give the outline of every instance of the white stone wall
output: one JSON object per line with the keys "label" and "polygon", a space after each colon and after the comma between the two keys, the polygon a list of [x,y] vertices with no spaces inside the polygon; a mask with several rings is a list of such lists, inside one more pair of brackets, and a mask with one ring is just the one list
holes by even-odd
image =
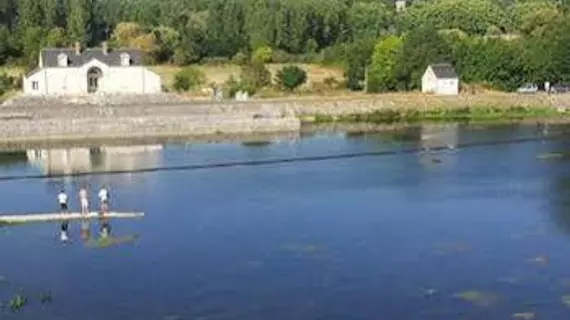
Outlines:
{"label": "white stone wall", "polygon": [[79,68],[61,67],[43,68],[24,79],[23,88],[24,94],[29,95],[80,95],[87,94],[88,83],[87,76],[88,70],[93,67],[97,67],[101,70],[103,75],[99,80],[97,94],[113,94],[122,93],[151,94],[160,93],[162,89],[161,79],[158,75],[141,66],[129,66],[109,67],[105,64],[97,60],[93,60]]}

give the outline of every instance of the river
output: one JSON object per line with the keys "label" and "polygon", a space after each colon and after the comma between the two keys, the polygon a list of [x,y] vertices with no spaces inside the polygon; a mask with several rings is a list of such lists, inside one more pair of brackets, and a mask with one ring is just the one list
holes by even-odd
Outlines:
{"label": "river", "polygon": [[[69,224],[69,243],[59,241],[59,224],[47,223],[0,227],[0,300],[7,301],[19,294],[28,301],[19,311],[0,310],[0,319],[85,320],[154,319],[158,320],[207,319],[315,319],[527,319],[567,319],[570,309],[570,165],[561,158],[540,159],[538,155],[570,150],[565,134],[570,127],[549,127],[548,135],[533,125],[472,126],[452,125],[441,128],[422,126],[394,133],[349,134],[328,132],[305,135],[297,139],[254,144],[224,143],[30,150],[0,154],[1,213],[56,212],[57,194],[62,187],[70,194],[72,209],[78,210],[77,189],[87,185],[94,205],[98,187],[108,185],[114,211],[145,211],[144,219],[110,220],[112,241],[102,245],[96,220],[89,226],[90,240],[82,240],[79,223]],[[99,174],[71,176],[57,175],[92,171]],[[136,172],[146,168],[163,168],[155,171]]]}

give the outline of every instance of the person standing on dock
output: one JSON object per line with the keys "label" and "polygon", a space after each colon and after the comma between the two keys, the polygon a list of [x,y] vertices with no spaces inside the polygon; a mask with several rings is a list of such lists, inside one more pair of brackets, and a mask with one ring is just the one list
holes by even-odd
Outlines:
{"label": "person standing on dock", "polygon": [[109,208],[108,209],[109,199],[109,192],[105,186],[103,186],[100,190],[98,195],[99,197],[100,203],[100,207],[101,213],[107,213]]}
{"label": "person standing on dock", "polygon": [[86,188],[81,188],[79,192],[79,196],[81,205],[81,213],[85,215],[89,213],[89,205],[88,196]]}
{"label": "person standing on dock", "polygon": [[68,209],[68,205],[67,204],[68,200],[68,196],[62,189],[58,195],[58,200],[60,207],[60,211],[61,209],[62,213],[67,213]]}

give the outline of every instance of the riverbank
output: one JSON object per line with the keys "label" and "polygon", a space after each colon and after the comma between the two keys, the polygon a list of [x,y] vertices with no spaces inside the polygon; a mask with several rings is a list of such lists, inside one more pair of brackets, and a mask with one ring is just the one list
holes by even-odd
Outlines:
{"label": "riverbank", "polygon": [[505,121],[514,121],[530,119],[570,118],[564,111],[550,107],[533,107],[513,106],[511,107],[475,107],[453,108],[411,109],[390,108],[363,113],[355,113],[334,115],[326,114],[318,114],[304,117],[303,121],[313,123],[329,123],[333,122],[348,123],[363,123],[386,124],[406,123],[411,124],[421,122],[466,122]]}
{"label": "riverbank", "polygon": [[239,136],[288,132],[300,132],[305,123],[366,123],[388,125],[395,124],[407,125],[421,122],[518,121],[529,119],[555,119],[561,121],[570,120],[565,111],[565,106],[570,99],[570,95],[529,95],[497,94],[463,95],[452,97],[411,94],[392,94],[355,97],[256,100],[244,102],[230,101],[195,101],[171,94],[144,96],[137,95],[133,96],[123,95],[104,96],[98,95],[68,98],[56,97],[43,98],[17,97],[0,107],[0,141],[11,144],[29,141],[76,141],[92,139],[137,139],[182,137],[196,137],[202,141],[218,136]]}

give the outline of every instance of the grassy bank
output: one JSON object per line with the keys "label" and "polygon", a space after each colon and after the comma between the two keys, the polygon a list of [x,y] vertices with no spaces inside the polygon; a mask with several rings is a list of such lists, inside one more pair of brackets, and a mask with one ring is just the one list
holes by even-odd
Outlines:
{"label": "grassy bank", "polygon": [[490,121],[515,120],[536,119],[561,118],[567,116],[551,107],[536,107],[513,106],[509,107],[473,107],[451,108],[415,109],[388,108],[367,113],[357,113],[335,116],[319,114],[303,119],[305,121],[317,124],[326,123],[363,123],[386,124],[430,122],[457,122]]}

